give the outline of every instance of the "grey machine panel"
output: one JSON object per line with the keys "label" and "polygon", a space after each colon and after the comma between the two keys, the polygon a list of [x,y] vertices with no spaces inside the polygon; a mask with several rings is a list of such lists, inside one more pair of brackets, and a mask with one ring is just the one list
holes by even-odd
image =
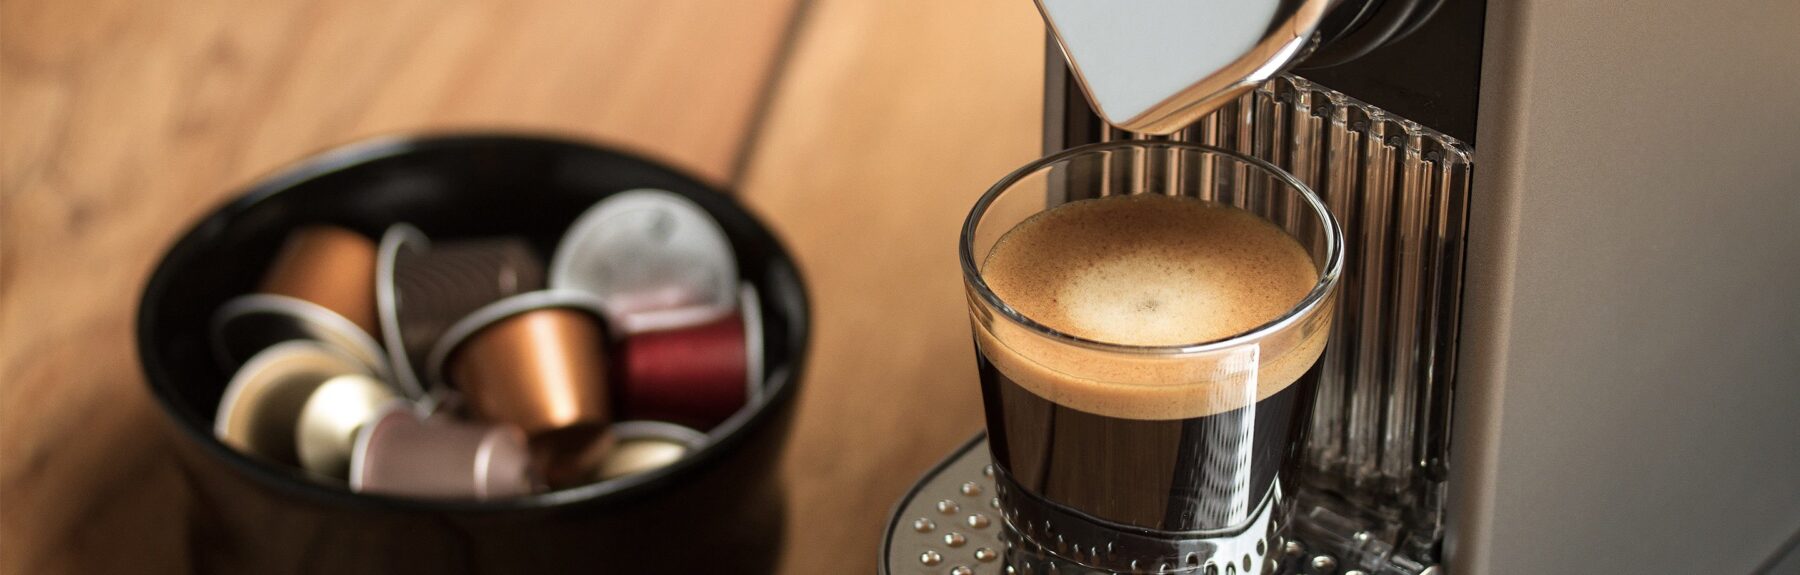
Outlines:
{"label": "grey machine panel", "polygon": [[1800,1],[1563,2],[1516,0],[1489,3],[1472,204],[1448,548],[1451,573],[1749,573],[1770,565],[1800,528]]}

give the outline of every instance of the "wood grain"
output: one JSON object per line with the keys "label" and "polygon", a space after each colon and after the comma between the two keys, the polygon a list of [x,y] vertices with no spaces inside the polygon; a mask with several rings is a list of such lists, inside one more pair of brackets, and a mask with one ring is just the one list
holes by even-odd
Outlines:
{"label": "wood grain", "polygon": [[887,514],[920,474],[982,427],[981,405],[956,247],[961,221],[978,196],[1003,175],[1038,156],[1042,103],[1043,27],[1030,2],[937,0],[913,2],[820,1],[812,7],[740,190],[751,207],[769,221],[795,252],[813,295],[815,337],[793,437],[784,466],[790,502],[784,573],[802,574],[868,572],[874,562]]}
{"label": "wood grain", "polygon": [[491,127],[565,132],[636,148],[739,189],[799,257],[815,300],[816,337],[793,438],[783,463],[790,503],[783,573],[863,572],[873,562],[886,513],[918,475],[982,425],[955,249],[957,226],[974,199],[1005,172],[1036,156],[1041,102],[1042,28],[1028,2],[879,2],[820,0],[810,9],[740,182],[732,174],[795,3],[554,1],[238,2],[198,0],[171,7],[126,1],[10,0],[0,6],[0,217],[0,549],[0,573],[183,572],[187,566],[181,528],[187,496],[138,373],[131,332],[134,298],[157,255],[188,222],[247,181],[311,151],[373,134]]}
{"label": "wood grain", "polygon": [[0,573],[175,573],[187,571],[183,522],[188,496],[137,368],[132,331],[136,297],[156,257],[188,223],[252,179],[313,151],[376,134],[489,128],[566,133],[640,150],[727,185],[797,2],[528,0],[260,1],[7,0],[0,4],[0,379]]}

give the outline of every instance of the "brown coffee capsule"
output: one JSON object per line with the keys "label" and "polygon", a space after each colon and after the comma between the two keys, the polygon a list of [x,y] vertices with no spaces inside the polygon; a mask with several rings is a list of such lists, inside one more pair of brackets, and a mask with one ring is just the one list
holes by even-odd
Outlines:
{"label": "brown coffee capsule", "polygon": [[262,293],[288,296],[318,304],[349,320],[368,334],[377,334],[379,329],[375,298],[375,265],[377,248],[372,240],[352,230],[331,225],[308,225],[291,232],[265,274],[258,291]]}
{"label": "brown coffee capsule", "polygon": [[386,377],[389,371],[380,344],[348,319],[318,304],[289,296],[269,294],[248,294],[231,299],[214,314],[212,329],[215,349],[224,364],[235,368],[262,351],[279,343],[296,340],[306,340],[326,345],[353,357],[367,367],[367,371],[379,377]]}
{"label": "brown coffee capsule", "polygon": [[619,413],[623,418],[671,421],[701,429],[710,429],[761,398],[763,344],[759,305],[754,288],[745,285],[741,291],[739,311],[711,322],[687,328],[635,334],[623,342],[623,375],[618,383]]}
{"label": "brown coffee capsule", "polygon": [[301,460],[297,448],[297,430],[306,406],[316,391],[327,381],[344,375],[368,376],[370,372],[363,363],[330,346],[309,340],[293,340],[272,346],[255,355],[235,373],[225,389],[214,422],[214,434],[224,443],[242,452],[259,456],[282,464],[297,465]]}
{"label": "brown coffee capsule", "polygon": [[301,467],[318,475],[347,481],[356,437],[361,427],[372,422],[390,406],[404,402],[393,388],[384,382],[365,375],[348,374],[334,377],[322,383],[307,400],[298,419],[295,442]]}
{"label": "brown coffee capsule", "polygon": [[512,426],[459,422],[443,416],[423,420],[407,406],[395,406],[361,429],[356,438],[350,469],[350,484],[353,491],[424,498],[490,500],[525,495],[532,491],[535,483],[530,470],[530,455],[524,434]]}
{"label": "brown coffee capsule", "polygon": [[583,291],[598,296],[623,335],[695,325],[721,317],[732,309],[739,278],[735,253],[723,227],[702,206],[681,195],[654,189],[637,189],[611,195],[580,215],[559,243],[550,266],[550,288]]}
{"label": "brown coffee capsule", "polygon": [[704,446],[708,439],[705,434],[696,430],[671,423],[656,421],[624,421],[614,425],[611,430],[615,442],[613,448],[599,466],[595,477],[601,481],[642,473],[667,466]]}
{"label": "brown coffee capsule", "polygon": [[609,339],[604,315],[594,297],[579,292],[539,291],[510,297],[481,308],[450,328],[430,355],[428,374],[434,385],[446,385],[459,391],[470,413],[479,419],[516,425],[530,436],[547,478],[556,486],[563,479],[582,475],[585,467],[596,465],[605,446],[604,431],[611,420],[608,386]]}
{"label": "brown coffee capsule", "polygon": [[422,232],[407,224],[395,224],[384,234],[379,249],[376,276],[376,300],[381,322],[381,332],[397,383],[415,397],[423,397],[427,386],[421,376],[432,347],[454,323],[485,305],[513,295],[540,289],[544,286],[544,267],[523,239],[502,237],[431,243]]}

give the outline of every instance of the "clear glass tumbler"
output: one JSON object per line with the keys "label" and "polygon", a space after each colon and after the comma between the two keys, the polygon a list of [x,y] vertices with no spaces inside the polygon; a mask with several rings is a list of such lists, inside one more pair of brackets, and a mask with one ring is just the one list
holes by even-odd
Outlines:
{"label": "clear glass tumbler", "polygon": [[[1020,573],[1116,572],[1246,574],[1275,572],[1291,502],[1291,481],[1307,424],[1322,353],[1330,328],[1344,251],[1340,227],[1318,197],[1292,176],[1261,160],[1210,147],[1159,141],[1128,141],[1083,146],[1039,160],[1005,177],[980,198],[967,218],[960,240],[960,255],[978,355],[989,438],[1006,530],[1009,564]],[[999,238],[1030,217],[1070,202],[1130,194],[1181,196],[1237,207],[1263,218],[1296,240],[1315,265],[1318,280],[1292,308],[1265,323],[1221,339],[1163,346],[1128,345],[1059,332],[1010,306],[984,282],[983,269]]]}

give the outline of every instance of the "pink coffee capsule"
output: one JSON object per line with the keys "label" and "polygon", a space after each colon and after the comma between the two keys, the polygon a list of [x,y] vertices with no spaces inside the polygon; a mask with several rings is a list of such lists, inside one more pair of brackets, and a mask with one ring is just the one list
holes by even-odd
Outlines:
{"label": "pink coffee capsule", "polygon": [[446,417],[421,418],[406,405],[396,405],[373,422],[364,426],[358,434],[351,463],[350,482],[353,491],[420,498],[490,500],[531,494],[535,483],[531,470],[531,457],[524,433],[510,426],[458,422]]}

